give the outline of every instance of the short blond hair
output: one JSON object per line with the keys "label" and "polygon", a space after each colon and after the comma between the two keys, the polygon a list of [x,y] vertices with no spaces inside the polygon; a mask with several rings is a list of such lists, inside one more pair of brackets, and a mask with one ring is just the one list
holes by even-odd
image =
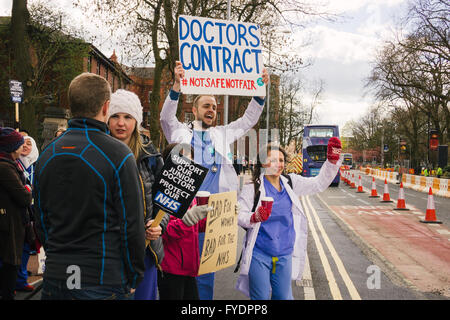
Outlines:
{"label": "short blond hair", "polygon": [[72,80],[69,87],[68,94],[69,107],[73,117],[83,117],[92,118],[96,116],[105,102],[110,99],[111,93],[111,89],[110,85],[106,79],[96,74],[86,72],[79,75]]}

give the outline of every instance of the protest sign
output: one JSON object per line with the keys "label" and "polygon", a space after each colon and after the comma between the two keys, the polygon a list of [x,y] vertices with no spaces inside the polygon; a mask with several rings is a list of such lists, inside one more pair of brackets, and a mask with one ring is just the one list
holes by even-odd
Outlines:
{"label": "protest sign", "polygon": [[159,176],[157,177],[155,185],[155,195],[152,202],[162,211],[166,212],[178,218],[182,218],[195,196],[203,181],[209,169],[195,163],[189,159],[176,153],[172,153],[166,160]]}
{"label": "protest sign", "polygon": [[181,92],[188,94],[215,94],[247,96],[266,96],[266,89],[261,77],[263,68],[260,27],[255,24],[181,15],[178,21],[178,31],[180,60],[185,71],[185,76],[181,81]]}
{"label": "protest sign", "polygon": [[237,214],[236,216],[235,208],[237,201],[237,195],[234,191],[210,195],[208,206],[213,207],[212,211],[208,213],[206,224],[205,236],[198,275],[214,272],[226,268],[235,264],[237,247],[238,235]]}
{"label": "protest sign", "polygon": [[22,82],[15,80],[9,80],[10,93],[12,102],[16,103],[20,103],[22,102],[23,92]]}

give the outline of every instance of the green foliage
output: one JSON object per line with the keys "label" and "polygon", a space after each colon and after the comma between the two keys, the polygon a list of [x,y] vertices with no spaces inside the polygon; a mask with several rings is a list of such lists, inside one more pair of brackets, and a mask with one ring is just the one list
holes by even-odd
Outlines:
{"label": "green foliage", "polygon": [[[72,32],[62,32],[61,25],[49,25],[48,22],[51,11],[41,12],[31,10],[32,23],[27,29],[31,47],[32,65],[32,73],[31,86],[27,87],[24,83],[24,90],[28,90],[27,99],[22,105],[28,110],[35,110],[32,119],[36,119],[27,130],[37,133],[40,121],[39,117],[47,106],[64,106],[66,92],[71,80],[77,75],[83,71],[83,58],[88,56],[90,49],[90,45],[82,40],[67,34]],[[10,21],[0,25],[0,63],[2,67],[0,73],[0,119],[12,121],[14,116],[14,108],[10,98],[8,81],[14,74],[11,51]]]}

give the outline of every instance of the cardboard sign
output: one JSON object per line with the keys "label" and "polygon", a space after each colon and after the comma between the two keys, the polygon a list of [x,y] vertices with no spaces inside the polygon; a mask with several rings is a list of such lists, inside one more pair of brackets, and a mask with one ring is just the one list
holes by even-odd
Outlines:
{"label": "cardboard sign", "polygon": [[155,195],[152,203],[161,209],[161,210],[178,218],[182,218],[195,196],[207,174],[208,170],[204,167],[195,163],[187,158],[176,154],[171,154],[166,160],[160,174],[156,180],[155,191]]}
{"label": "cardboard sign", "polygon": [[20,103],[22,102],[23,90],[22,84],[20,81],[14,80],[9,80],[10,93],[12,102],[16,103]]}
{"label": "cardboard sign", "polygon": [[178,21],[179,53],[181,62],[185,71],[185,77],[181,81],[181,92],[188,94],[215,94],[247,96],[266,96],[266,89],[261,77],[263,67],[260,28],[257,24],[212,19],[203,17],[196,17],[181,15]]}
{"label": "cardboard sign", "polygon": [[206,225],[205,236],[198,275],[214,272],[234,265],[236,261],[238,234],[237,216],[235,212],[235,208],[237,201],[237,196],[236,191],[232,191],[218,194],[213,194],[210,196],[208,206],[213,207],[212,211],[208,213]]}

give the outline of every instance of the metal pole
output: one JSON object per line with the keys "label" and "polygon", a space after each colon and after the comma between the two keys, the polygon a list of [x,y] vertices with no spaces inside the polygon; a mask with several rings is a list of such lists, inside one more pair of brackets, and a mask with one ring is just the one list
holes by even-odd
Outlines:
{"label": "metal pole", "polygon": [[381,141],[381,167],[384,168],[384,131],[382,127],[381,132],[382,132]]}
{"label": "metal pole", "polygon": [[[228,119],[229,101],[229,97],[230,96],[226,95],[224,97],[224,125],[227,125],[228,123]],[[231,12],[231,0],[227,0],[227,20],[230,20]]]}
{"label": "metal pole", "polygon": [[[269,79],[267,87],[267,96],[266,109],[266,118],[267,138],[267,144],[269,141],[269,130],[270,110],[270,90],[271,86],[270,73],[270,69],[268,69],[269,77]],[[269,64],[268,68],[270,68],[271,60],[271,43],[269,38],[269,61],[268,59]]]}

